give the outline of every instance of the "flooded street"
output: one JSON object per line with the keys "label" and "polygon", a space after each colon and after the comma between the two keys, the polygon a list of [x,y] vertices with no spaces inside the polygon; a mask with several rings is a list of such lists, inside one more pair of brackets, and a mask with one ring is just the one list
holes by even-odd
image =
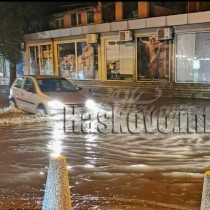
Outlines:
{"label": "flooded street", "polygon": [[[151,133],[142,131],[137,133],[131,132],[91,132],[86,134],[81,132],[64,132],[64,125],[63,116],[57,117],[40,117],[33,115],[26,114],[18,110],[12,110],[3,108],[0,113],[0,139],[1,143],[0,152],[0,209],[5,210],[10,208],[5,208],[6,202],[13,202],[16,200],[8,201],[6,199],[24,199],[31,198],[37,204],[27,203],[27,208],[34,207],[41,208],[41,204],[43,199],[50,157],[54,153],[59,153],[67,158],[72,205],[75,210],[100,209],[126,209],[137,210],[158,209],[162,210],[167,209],[178,209],[199,210],[201,201],[204,172],[210,168],[210,137],[208,133],[183,132],[173,133],[174,132],[165,133],[156,131]],[[127,126],[122,117],[115,121],[117,126]],[[135,118],[131,117],[131,124],[130,129],[135,130]],[[210,128],[210,122],[208,118],[206,128]],[[144,127],[142,121],[139,127]]]}

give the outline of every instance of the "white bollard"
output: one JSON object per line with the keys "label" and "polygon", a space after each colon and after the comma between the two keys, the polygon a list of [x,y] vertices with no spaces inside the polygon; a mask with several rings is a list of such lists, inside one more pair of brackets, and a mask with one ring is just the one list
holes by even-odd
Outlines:
{"label": "white bollard", "polygon": [[67,166],[66,161],[66,157],[64,156],[60,156],[56,157],[52,157],[50,160],[47,178],[44,197],[43,205],[42,210],[70,210],[72,209],[71,204],[70,192],[68,174]]}
{"label": "white bollard", "polygon": [[206,171],[204,177],[203,191],[202,193],[201,208],[200,210],[210,210],[210,171]]}

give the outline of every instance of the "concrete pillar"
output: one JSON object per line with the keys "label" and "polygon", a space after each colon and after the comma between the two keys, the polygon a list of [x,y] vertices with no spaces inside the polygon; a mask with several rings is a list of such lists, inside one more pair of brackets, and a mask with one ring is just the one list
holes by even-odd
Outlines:
{"label": "concrete pillar", "polygon": [[57,156],[59,157],[52,157],[50,160],[47,178],[45,191],[43,205],[42,210],[70,210],[72,209],[71,204],[70,191],[69,187],[68,172],[66,162],[66,157],[62,156]]}
{"label": "concrete pillar", "polygon": [[201,208],[200,210],[209,210],[210,208],[210,171],[206,171],[204,177],[203,191],[202,193]]}

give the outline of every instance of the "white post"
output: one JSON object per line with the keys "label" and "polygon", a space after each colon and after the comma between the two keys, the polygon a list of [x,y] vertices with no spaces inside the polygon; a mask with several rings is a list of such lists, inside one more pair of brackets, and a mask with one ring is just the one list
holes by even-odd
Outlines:
{"label": "white post", "polygon": [[204,177],[203,191],[202,193],[201,208],[200,210],[209,210],[210,208],[210,171],[206,171]]}
{"label": "white post", "polygon": [[52,157],[50,160],[47,178],[45,191],[43,205],[42,210],[70,210],[72,209],[71,204],[70,192],[68,174],[67,166],[66,161],[66,157],[62,156],[57,156],[59,157]]}

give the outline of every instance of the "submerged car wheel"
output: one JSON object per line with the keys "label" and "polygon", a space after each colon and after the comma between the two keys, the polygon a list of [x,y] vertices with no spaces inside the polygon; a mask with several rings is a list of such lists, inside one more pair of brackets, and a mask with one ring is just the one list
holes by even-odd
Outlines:
{"label": "submerged car wheel", "polygon": [[12,100],[9,100],[9,107],[12,109],[18,108],[17,107],[16,103],[14,99],[10,99]]}
{"label": "submerged car wheel", "polygon": [[41,116],[43,116],[47,114],[45,109],[43,105],[39,105],[36,110],[36,115]]}

